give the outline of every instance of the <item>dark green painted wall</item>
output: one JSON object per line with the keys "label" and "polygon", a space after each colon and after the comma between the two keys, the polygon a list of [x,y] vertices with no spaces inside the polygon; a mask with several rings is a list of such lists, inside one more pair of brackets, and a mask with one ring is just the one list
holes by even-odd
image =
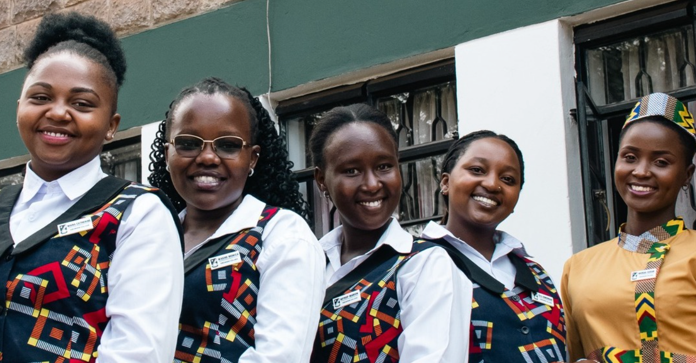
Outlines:
{"label": "dark green painted wall", "polygon": [[[435,50],[445,48],[488,35],[617,3],[622,0],[540,0],[530,1],[506,0],[271,0],[270,18],[273,50],[273,91],[282,90],[313,81]],[[123,117],[121,129],[151,122],[162,118],[170,102],[181,88],[203,77],[213,75],[247,87],[255,94],[266,92],[268,85],[267,52],[265,14],[266,0],[244,0],[229,7],[132,36],[123,40],[129,64],[126,83],[122,88],[119,109]],[[0,159],[26,153],[15,127],[16,100],[19,96],[24,69],[0,75],[0,126]]]}

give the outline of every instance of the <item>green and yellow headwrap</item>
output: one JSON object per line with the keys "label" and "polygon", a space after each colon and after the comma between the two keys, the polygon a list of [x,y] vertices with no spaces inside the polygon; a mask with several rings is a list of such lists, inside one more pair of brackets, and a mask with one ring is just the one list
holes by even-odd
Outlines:
{"label": "green and yellow headwrap", "polygon": [[657,116],[674,123],[687,132],[696,139],[696,131],[694,128],[694,121],[693,117],[684,104],[677,99],[664,93],[653,93],[642,98],[634,107],[623,126],[624,128],[632,122],[648,117]]}

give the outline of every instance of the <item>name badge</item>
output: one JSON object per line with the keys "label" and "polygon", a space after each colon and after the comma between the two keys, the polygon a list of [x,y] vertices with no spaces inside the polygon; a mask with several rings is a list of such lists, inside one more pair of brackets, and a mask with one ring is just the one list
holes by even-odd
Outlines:
{"label": "name badge", "polygon": [[208,261],[211,267],[211,271],[217,269],[236,264],[242,262],[242,259],[239,251],[235,251],[230,253],[222,255],[209,258]]}
{"label": "name badge", "polygon": [[92,218],[87,216],[80,219],[64,223],[57,226],[58,231],[58,235],[62,237],[63,236],[72,234],[93,229]]}
{"label": "name badge", "polygon": [[337,297],[333,299],[333,308],[336,309],[359,302],[361,300],[360,291],[355,291],[345,295]]}
{"label": "name badge", "polygon": [[657,275],[657,270],[656,268],[652,268],[652,269],[641,270],[632,272],[631,275],[631,282],[657,278],[656,277]]}
{"label": "name badge", "polygon": [[531,297],[533,301],[544,304],[550,306],[554,306],[554,301],[553,297],[550,296],[542,293],[532,293]]}

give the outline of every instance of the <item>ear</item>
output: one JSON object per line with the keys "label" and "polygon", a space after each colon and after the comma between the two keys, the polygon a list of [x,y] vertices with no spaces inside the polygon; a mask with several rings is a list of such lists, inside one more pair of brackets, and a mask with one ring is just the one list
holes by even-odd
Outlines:
{"label": "ear", "polygon": [[691,183],[693,176],[695,168],[696,170],[696,165],[692,164],[688,166],[686,172],[687,173],[687,177],[684,183],[684,185]]}
{"label": "ear", "polygon": [[254,169],[255,168],[261,153],[261,148],[259,145],[255,145],[251,147],[251,154],[249,167],[250,169]]}
{"label": "ear", "polygon": [[320,192],[324,192],[325,186],[325,176],[324,172],[321,168],[317,167],[315,167],[314,172],[314,177],[320,191]]}
{"label": "ear", "polygon": [[449,173],[442,173],[440,183],[440,187],[442,194],[446,194],[448,192],[449,188]]}
{"label": "ear", "polygon": [[111,118],[109,122],[109,127],[106,134],[105,139],[107,141],[111,141],[113,138],[117,130],[120,123],[121,118],[120,114],[116,113],[111,117]]}

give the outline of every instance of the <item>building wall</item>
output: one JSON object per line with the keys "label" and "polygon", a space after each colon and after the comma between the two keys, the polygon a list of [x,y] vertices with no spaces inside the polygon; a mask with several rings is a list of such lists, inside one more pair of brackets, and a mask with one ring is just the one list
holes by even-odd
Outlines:
{"label": "building wall", "polygon": [[[390,0],[377,2],[369,0],[340,1],[304,0],[283,1],[271,0],[269,12],[273,70],[272,91],[279,91],[454,46],[458,44],[489,35],[614,4],[620,0],[539,0],[532,2],[505,0],[490,2],[470,0],[439,0],[435,3],[416,0]],[[157,27],[155,14],[158,8],[170,3],[183,3],[185,0],[139,0],[151,7],[145,30],[122,39],[130,66],[119,104],[123,129],[141,125],[161,119],[169,103],[181,88],[205,76],[216,75],[248,88],[257,95],[269,89],[266,8],[266,0],[244,0],[212,12]],[[27,153],[16,134],[14,122],[16,104],[25,70],[20,69],[0,74],[0,119],[11,121],[0,123],[0,135],[6,135],[0,148],[0,160]],[[117,1],[89,0],[72,6],[94,9],[94,4],[105,3],[98,14],[114,14]],[[47,8],[70,4],[64,0],[33,0]],[[21,24],[12,23],[0,39],[16,33]],[[138,1],[122,0],[134,7]]]}

